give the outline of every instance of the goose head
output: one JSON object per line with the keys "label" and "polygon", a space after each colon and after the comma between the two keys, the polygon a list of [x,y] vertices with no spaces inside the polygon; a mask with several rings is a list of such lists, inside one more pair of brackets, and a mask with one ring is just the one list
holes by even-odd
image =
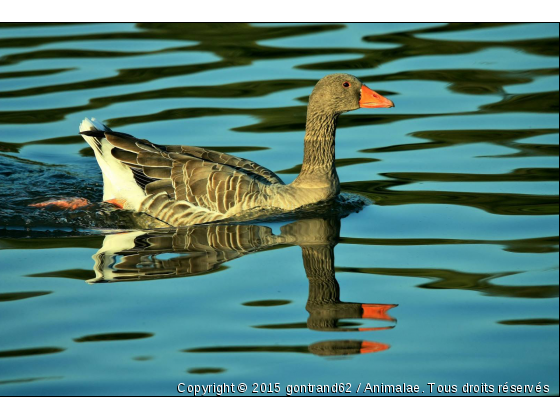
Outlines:
{"label": "goose head", "polygon": [[313,110],[318,110],[332,115],[336,115],[361,108],[389,108],[394,106],[393,102],[374,91],[369,88],[354,76],[342,73],[331,74],[321,79],[314,88],[309,100],[309,107]]}

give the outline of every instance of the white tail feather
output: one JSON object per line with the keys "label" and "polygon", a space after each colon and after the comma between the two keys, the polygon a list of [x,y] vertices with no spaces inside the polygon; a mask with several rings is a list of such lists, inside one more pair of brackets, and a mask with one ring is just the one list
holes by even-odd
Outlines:
{"label": "white tail feather", "polygon": [[108,127],[98,121],[94,118],[89,119],[85,118],[80,125],[80,132],[87,131],[107,131]]}
{"label": "white tail feather", "polygon": [[[125,208],[132,209],[137,209],[140,203],[145,197],[144,191],[137,185],[130,168],[112,156],[111,151],[113,147],[104,137],[100,141],[93,137],[82,134],[83,138],[92,148],[102,172],[104,188],[103,199],[105,201],[115,199],[123,200],[126,203]],[[80,132],[89,131],[110,131],[110,129],[98,121],[94,118],[90,119],[86,118],[80,124]]]}

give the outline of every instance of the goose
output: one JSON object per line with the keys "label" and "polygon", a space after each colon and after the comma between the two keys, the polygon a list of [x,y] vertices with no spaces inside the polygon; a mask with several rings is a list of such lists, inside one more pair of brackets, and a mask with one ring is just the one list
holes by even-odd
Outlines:
{"label": "goose", "polygon": [[304,158],[300,173],[292,183],[286,185],[274,172],[252,161],[224,153],[193,146],[164,146],[123,133],[114,131],[94,119],[84,119],[80,126],[80,133],[93,150],[103,176],[103,200],[123,209],[145,213],[171,226],[178,227],[205,223],[232,218],[250,212],[268,209],[288,211],[334,198],[340,193],[340,184],[335,165],[335,134],[338,117],[342,113],[362,108],[388,108],[394,106],[393,102],[372,90],[351,74],[330,74],[318,81],[309,98],[304,143]]}

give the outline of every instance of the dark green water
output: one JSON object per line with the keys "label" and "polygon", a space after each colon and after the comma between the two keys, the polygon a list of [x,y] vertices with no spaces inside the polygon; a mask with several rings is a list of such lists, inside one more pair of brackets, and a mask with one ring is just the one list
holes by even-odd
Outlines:
{"label": "dark green water", "polygon": [[[362,395],[366,384],[418,384],[420,394],[430,394],[429,383],[448,386],[479,385],[509,385],[548,386],[548,392],[524,389],[521,395],[558,395],[558,89],[558,24],[330,24],[320,25],[170,24],[2,25],[0,34],[0,395],[111,395],[146,394],[177,395],[177,385],[248,384],[247,396],[257,384],[279,383],[280,395],[289,385],[350,383],[352,395]],[[98,203],[102,196],[101,174],[89,148],[76,132],[83,117],[95,117],[114,128],[162,144],[193,144],[244,156],[278,172],[287,183],[294,179],[301,163],[307,97],[317,80],[332,72],[350,72],[396,103],[396,109],[363,109],[341,116],[337,136],[337,167],[347,201],[300,214],[242,225],[202,226],[170,232],[126,230],[130,218],[99,204],[86,211],[48,211],[27,206],[50,198],[83,197]]]}

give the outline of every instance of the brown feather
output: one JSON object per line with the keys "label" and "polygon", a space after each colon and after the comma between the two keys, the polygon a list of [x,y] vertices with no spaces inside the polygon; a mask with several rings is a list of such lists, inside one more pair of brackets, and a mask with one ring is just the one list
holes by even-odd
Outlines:
{"label": "brown feather", "polygon": [[170,201],[168,195],[164,193],[161,194],[158,194],[148,206],[149,207],[145,210],[150,214],[155,215],[160,210],[162,206]]}
{"label": "brown feather", "polygon": [[173,182],[173,185],[175,189],[176,199],[179,200],[186,200],[187,196],[186,185],[184,181],[183,171],[185,170],[184,166],[177,162],[173,162],[173,167],[171,171],[171,178]]}
{"label": "brown feather", "polygon": [[146,185],[145,190],[147,194],[156,194],[160,192],[166,192],[170,195],[174,196],[175,192],[171,179],[159,179],[161,180],[154,181]]}
{"label": "brown feather", "polygon": [[227,209],[228,210],[236,204],[235,201],[235,191],[231,190],[227,190],[225,196],[225,205]]}
{"label": "brown feather", "polygon": [[173,152],[168,154],[169,158],[181,162],[196,162],[201,163],[200,159],[199,159],[195,157],[178,153],[173,153]]}
{"label": "brown feather", "polygon": [[169,167],[154,167],[147,166],[143,167],[143,169],[144,173],[148,176],[154,178],[161,178],[159,179],[171,178],[171,168]]}
{"label": "brown feather", "polygon": [[114,133],[105,132],[105,138],[114,146],[131,152],[138,153],[142,151],[136,144],[137,139],[131,138],[124,138],[119,136]]}
{"label": "brown feather", "polygon": [[189,180],[189,186],[191,191],[194,196],[200,196],[206,194],[207,190],[207,180],[206,178],[202,178],[193,183]]}
{"label": "brown feather", "polygon": [[163,156],[153,153],[140,152],[137,159],[138,163],[144,166],[157,167],[172,167],[172,160],[168,159]]}
{"label": "brown feather", "polygon": [[125,163],[130,163],[136,165],[138,164],[137,160],[138,154],[133,152],[123,150],[123,149],[118,148],[114,147],[111,151],[112,156],[121,161]]}
{"label": "brown feather", "polygon": [[136,146],[144,151],[146,151],[152,153],[160,153],[160,149],[159,151],[155,146],[155,145],[148,141],[144,140],[138,140],[137,138],[136,142]]}
{"label": "brown feather", "polygon": [[193,184],[201,180],[203,180],[207,183],[212,172],[211,168],[209,167],[200,166],[193,169],[193,172],[191,173],[187,182],[192,185]]}
{"label": "brown feather", "polygon": [[169,200],[161,206],[158,213],[155,216],[163,220],[169,220],[169,218],[172,214],[173,208],[176,202],[174,201]]}

